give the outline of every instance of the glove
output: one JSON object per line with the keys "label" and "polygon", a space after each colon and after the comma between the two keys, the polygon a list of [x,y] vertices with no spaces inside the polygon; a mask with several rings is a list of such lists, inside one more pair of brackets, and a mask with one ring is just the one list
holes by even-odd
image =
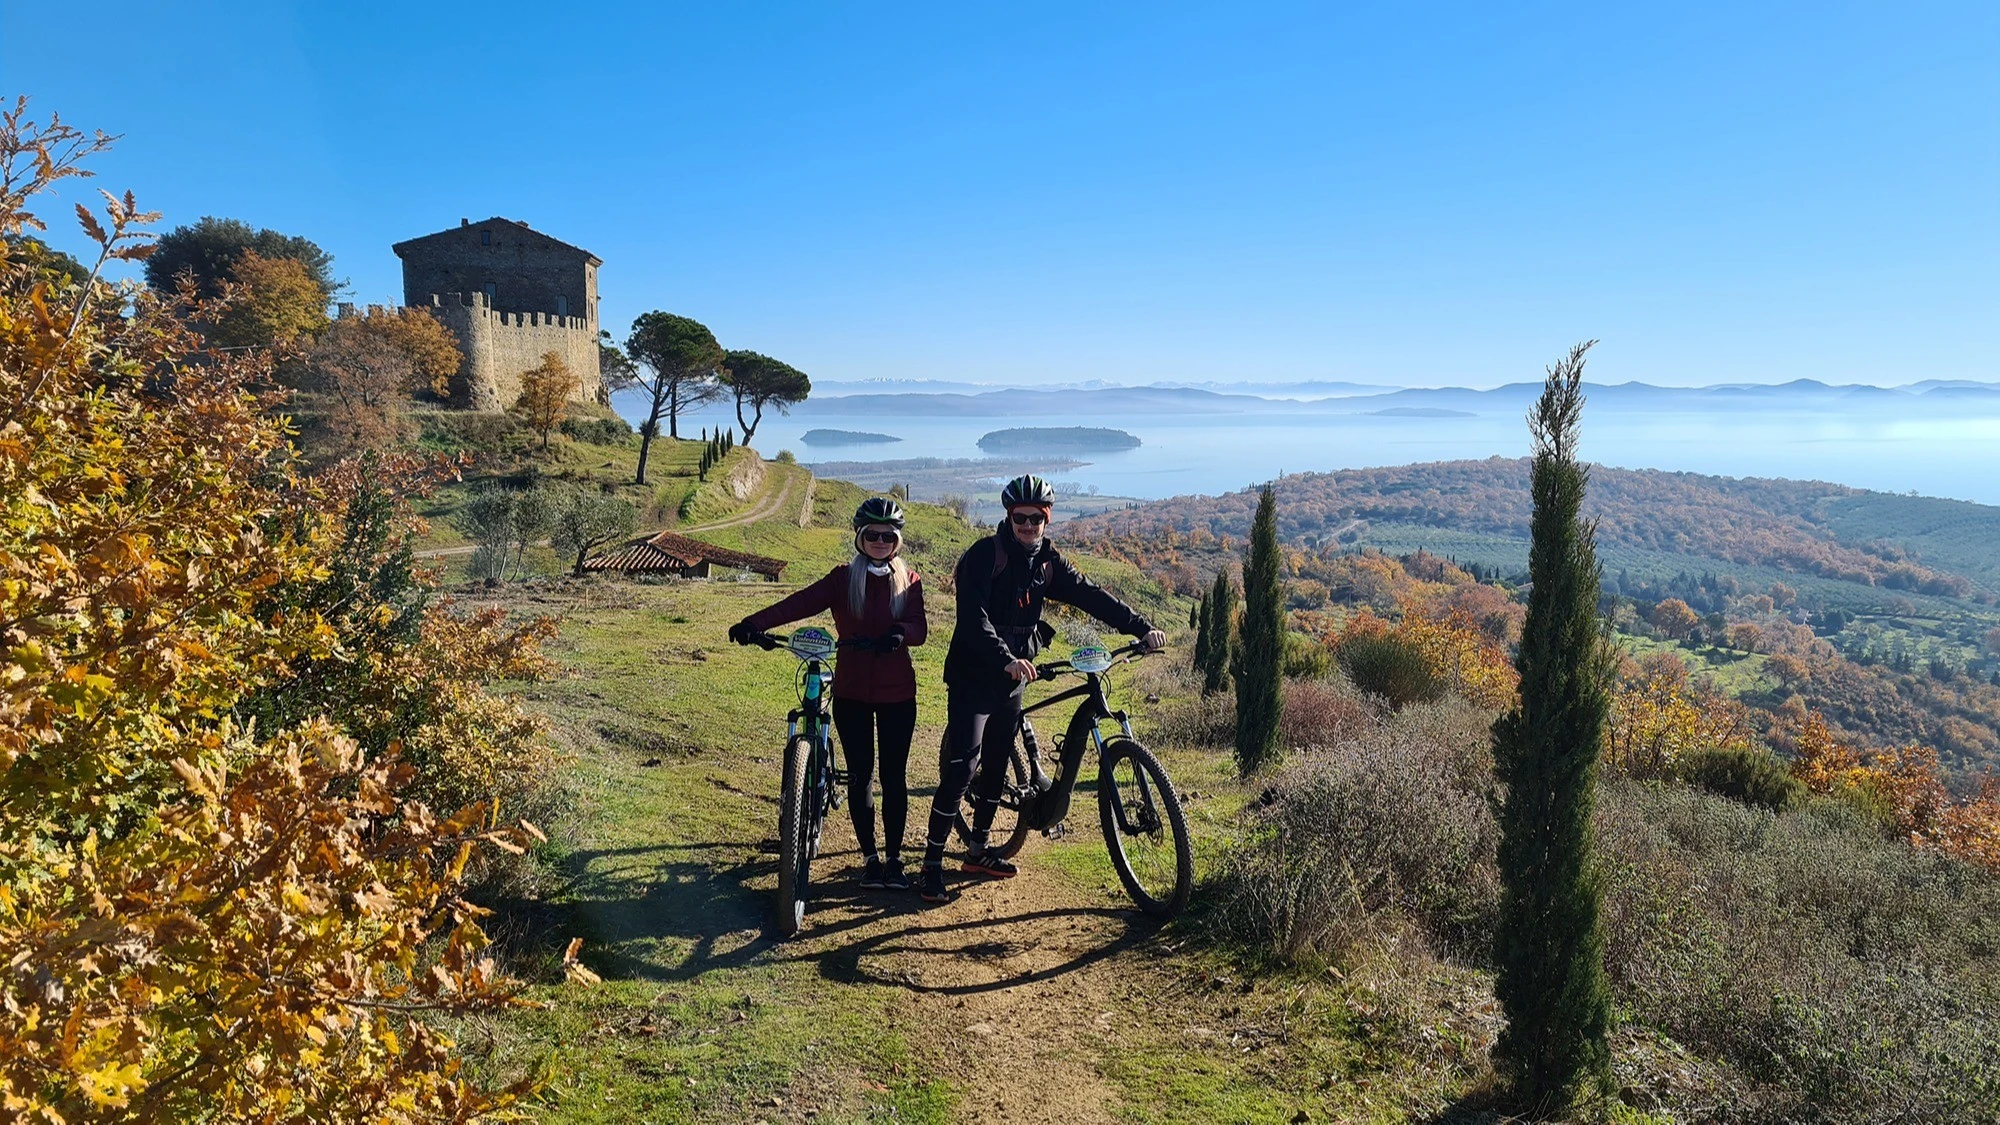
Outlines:
{"label": "glove", "polygon": [[729,641],[739,645],[748,645],[752,643],[754,630],[748,618],[731,625],[727,634]]}
{"label": "glove", "polygon": [[903,648],[905,639],[904,632],[901,628],[892,628],[889,632],[877,639],[874,646],[876,651],[883,653],[891,653]]}

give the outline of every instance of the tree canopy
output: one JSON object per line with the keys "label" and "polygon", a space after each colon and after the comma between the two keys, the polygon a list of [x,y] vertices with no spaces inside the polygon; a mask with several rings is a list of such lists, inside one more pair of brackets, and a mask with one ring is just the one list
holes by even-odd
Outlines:
{"label": "tree canopy", "polygon": [[[725,356],[720,380],[734,394],[736,415],[743,429],[745,445],[751,441],[767,407],[774,407],[781,413],[786,413],[791,405],[805,400],[810,395],[811,385],[807,375],[788,364],[753,351],[729,350]],[[746,418],[746,405],[751,413]]]}
{"label": "tree canopy", "polygon": [[146,283],[159,292],[173,292],[183,271],[192,274],[199,293],[207,298],[219,295],[223,283],[233,279],[233,271],[246,252],[252,251],[267,259],[286,259],[300,263],[328,301],[340,286],[332,274],[332,255],[305,237],[288,235],[266,228],[256,230],[242,220],[204,216],[193,224],[180,226],[161,235],[145,265]]}
{"label": "tree canopy", "polygon": [[669,435],[678,439],[678,417],[688,410],[719,397],[723,390],[715,378],[725,354],[712,332],[698,320],[656,310],[637,317],[625,349],[640,368],[633,371],[632,382],[648,391],[649,402],[636,478],[643,485],[651,443],[663,418],[667,422]]}
{"label": "tree canopy", "polygon": [[229,279],[241,289],[223,311],[215,326],[215,341],[227,347],[273,347],[320,334],[328,324],[325,293],[303,264],[293,259],[264,257],[255,250],[246,250],[234,265]]}

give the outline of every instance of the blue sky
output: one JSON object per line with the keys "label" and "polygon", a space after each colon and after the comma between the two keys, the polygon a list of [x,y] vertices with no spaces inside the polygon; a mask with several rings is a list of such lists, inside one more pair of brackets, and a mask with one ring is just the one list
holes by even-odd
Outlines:
{"label": "blue sky", "polygon": [[1573,340],[1601,336],[1592,378],[1681,384],[1809,378],[1894,384],[1929,378],[2000,379],[2000,4],[1385,5],[773,4],[179,4],[97,7],[0,0],[0,90],[124,138],[94,185],[135,192],[170,224],[221,214],[316,239],[363,302],[400,296],[394,241],[495,214],[517,218],[602,256],[604,323],[621,337],[635,314],[658,307],[704,320],[727,346],[767,351],[825,380],[882,377],[1001,381],[1335,379],[1410,385],[1486,385],[1533,378]]}

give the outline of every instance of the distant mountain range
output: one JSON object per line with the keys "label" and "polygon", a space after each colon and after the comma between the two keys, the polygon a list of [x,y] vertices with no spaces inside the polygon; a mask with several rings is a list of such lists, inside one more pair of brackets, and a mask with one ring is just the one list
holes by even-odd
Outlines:
{"label": "distant mountain range", "polygon": [[[996,388],[974,384],[919,380],[885,380],[816,385],[814,397],[795,409],[801,414],[837,417],[890,412],[897,417],[1000,417],[1090,415],[1101,417],[1282,412],[1289,414],[1416,414],[1427,416],[1517,414],[1528,407],[1543,387],[1540,381],[1515,383],[1489,389],[1453,387],[1388,389],[1332,382],[1297,383],[1118,386],[1095,381],[1084,385]],[[1807,411],[1868,411],[1923,415],[2000,407],[2000,383],[1932,379],[1893,389],[1859,384],[1831,385],[1808,378],[1780,384],[1728,384],[1691,388],[1657,386],[1639,382],[1588,385],[1590,402],[1608,408],[1703,411],[1752,408]]]}

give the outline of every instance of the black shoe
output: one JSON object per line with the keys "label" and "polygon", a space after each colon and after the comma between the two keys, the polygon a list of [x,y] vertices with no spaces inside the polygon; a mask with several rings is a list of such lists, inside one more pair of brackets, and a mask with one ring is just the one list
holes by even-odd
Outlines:
{"label": "black shoe", "polygon": [[886,886],[885,879],[885,869],[883,863],[876,859],[868,859],[859,885],[864,889],[882,889]]}
{"label": "black shoe", "polygon": [[934,865],[926,863],[922,868],[919,880],[920,897],[924,902],[937,903],[949,902],[951,896],[945,884],[942,864]]}
{"label": "black shoe", "polygon": [[890,858],[884,862],[883,888],[894,891],[908,891],[912,886],[900,859]]}
{"label": "black shoe", "polygon": [[993,878],[1011,878],[1018,874],[1018,867],[994,851],[986,850],[968,855],[962,868],[967,872],[981,874]]}

